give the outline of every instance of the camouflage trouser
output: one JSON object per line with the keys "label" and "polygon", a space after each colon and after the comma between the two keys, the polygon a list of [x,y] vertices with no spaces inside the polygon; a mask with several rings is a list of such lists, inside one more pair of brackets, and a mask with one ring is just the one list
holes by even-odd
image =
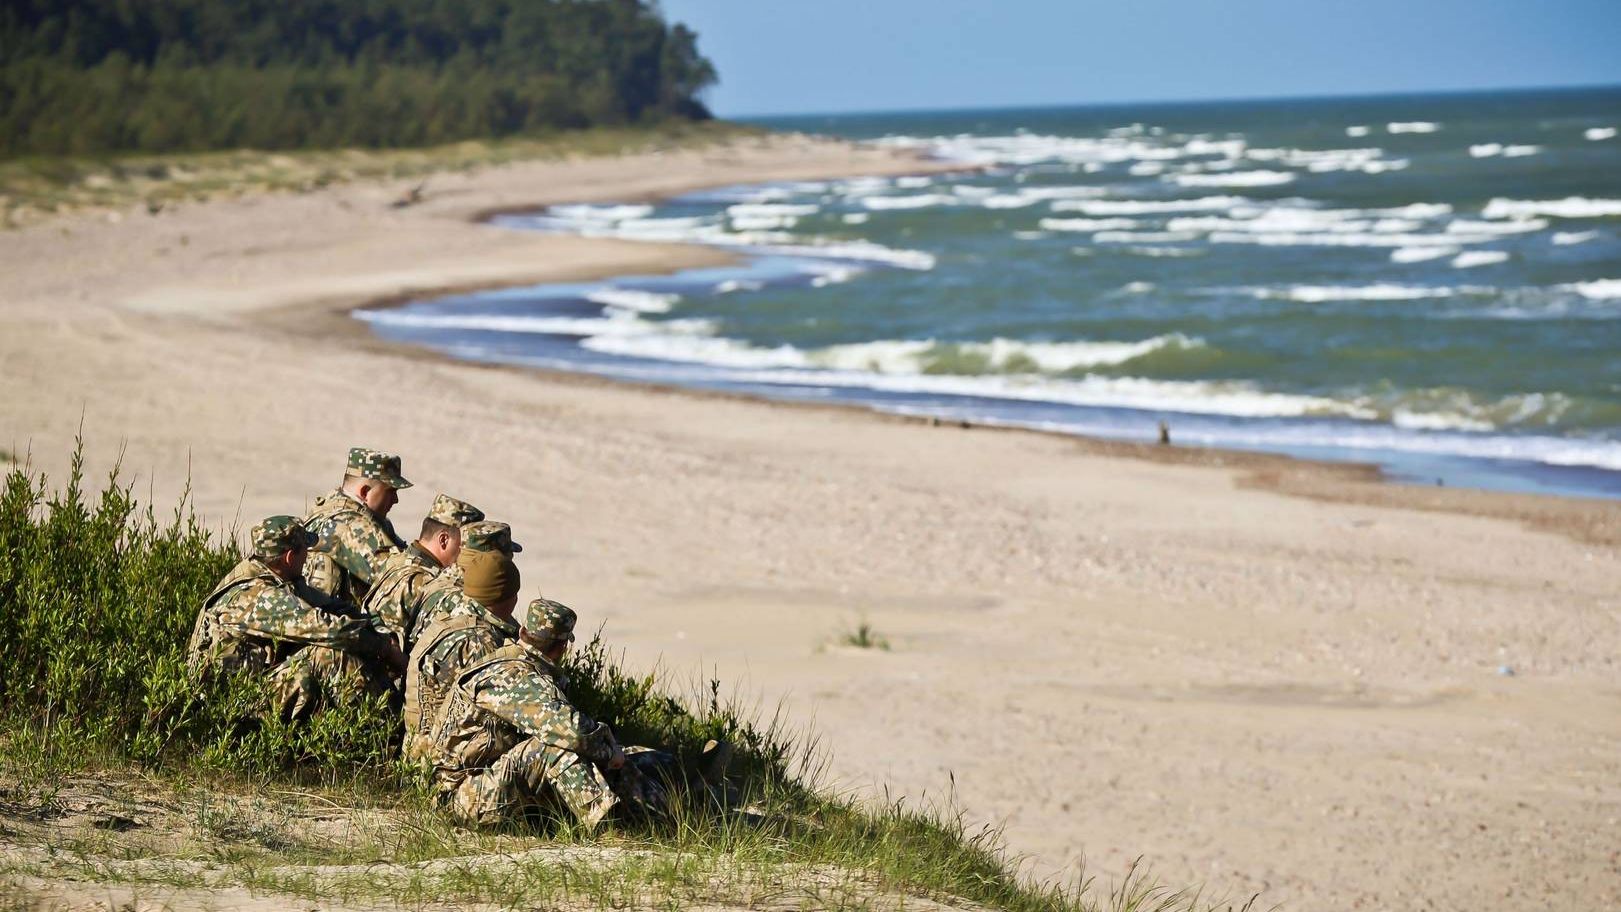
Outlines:
{"label": "camouflage trouser", "polygon": [[537,738],[528,738],[506,752],[488,768],[471,773],[444,797],[453,816],[468,826],[489,826],[516,819],[529,809],[567,810],[586,829],[595,829],[619,801],[596,764],[575,753],[549,745]]}
{"label": "camouflage trouser", "polygon": [[344,698],[388,696],[392,708],[397,710],[398,696],[387,673],[378,663],[351,653],[327,647],[311,645],[304,647],[285,660],[271,673],[270,682],[272,706],[283,720],[304,720],[320,708],[325,697]]}

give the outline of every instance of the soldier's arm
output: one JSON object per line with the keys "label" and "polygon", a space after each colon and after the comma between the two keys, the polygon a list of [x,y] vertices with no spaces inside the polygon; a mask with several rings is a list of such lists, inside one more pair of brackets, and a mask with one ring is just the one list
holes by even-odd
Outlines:
{"label": "soldier's arm", "polygon": [[250,605],[235,621],[243,632],[272,639],[356,651],[368,654],[386,655],[386,647],[393,641],[375,632],[369,616],[357,612],[351,613],[335,611],[306,601],[290,590],[266,586],[253,599]]}
{"label": "soldier's arm", "polygon": [[551,678],[541,675],[507,675],[477,690],[475,703],[532,736],[540,738],[550,745],[577,753],[588,759],[606,763],[612,760],[619,748],[609,727],[593,720],[573,707]]}

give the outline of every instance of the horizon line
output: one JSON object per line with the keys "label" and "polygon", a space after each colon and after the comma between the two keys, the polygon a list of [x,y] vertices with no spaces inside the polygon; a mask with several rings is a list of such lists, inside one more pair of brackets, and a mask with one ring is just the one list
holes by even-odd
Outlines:
{"label": "horizon line", "polygon": [[1621,90],[1621,82],[1430,89],[1334,94],[1311,93],[1292,95],[1246,96],[1227,96],[1204,98],[1165,98],[1107,101],[1014,103],[978,104],[966,107],[934,107],[930,106],[841,110],[818,110],[798,112],[764,112],[716,115],[719,120],[742,120],[746,119],[963,113],[1020,110],[1060,110],[1065,109],[1248,103],[1278,101],[1340,101],[1514,93],[1607,90]]}

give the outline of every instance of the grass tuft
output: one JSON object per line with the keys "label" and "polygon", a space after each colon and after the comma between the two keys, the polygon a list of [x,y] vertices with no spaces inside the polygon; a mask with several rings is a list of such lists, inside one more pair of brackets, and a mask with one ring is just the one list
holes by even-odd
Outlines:
{"label": "grass tuft", "polygon": [[841,634],[837,641],[838,645],[854,648],[887,651],[891,650],[891,644],[887,638],[878,634],[869,622],[863,618],[853,629]]}

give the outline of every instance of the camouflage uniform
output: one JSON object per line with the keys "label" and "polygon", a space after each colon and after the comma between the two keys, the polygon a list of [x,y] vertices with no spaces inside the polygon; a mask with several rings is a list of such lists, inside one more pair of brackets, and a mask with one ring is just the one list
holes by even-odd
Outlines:
{"label": "camouflage uniform", "polygon": [[[429,748],[439,800],[465,825],[491,825],[517,817],[528,809],[561,805],[587,828],[595,828],[620,801],[598,764],[608,764],[619,751],[610,728],[578,712],[563,695],[567,679],[536,648],[521,641],[500,647],[457,674],[432,729]],[[573,612],[555,603],[545,603],[567,612],[567,636],[572,637]],[[536,630],[533,613],[527,623]]]}
{"label": "camouflage uniform", "polygon": [[[417,542],[413,542],[402,551],[387,555],[380,564],[362,607],[365,612],[376,618],[382,627],[396,639],[402,651],[409,653],[415,641],[416,622],[424,597],[423,587],[443,570],[436,558]],[[434,501],[427,518],[455,528],[484,519],[482,511],[462,501],[439,494]]]}
{"label": "camouflage uniform", "polygon": [[519,627],[514,620],[499,618],[474,599],[455,589],[433,592],[425,602],[424,610],[436,618],[417,640],[408,664],[405,693],[405,753],[408,758],[427,758],[432,740],[424,729],[435,720],[456,677],[478,660],[517,640]]}
{"label": "camouflage uniform", "polygon": [[[459,565],[451,565],[423,585],[418,596],[419,609],[409,641],[413,643],[420,642],[428,627],[445,616],[447,612],[439,610],[441,606],[448,608],[451,603],[432,598],[436,593],[462,590],[463,572]],[[522,545],[512,541],[509,524],[493,521],[478,521],[462,526],[463,554],[498,551],[511,556],[524,550]]]}
{"label": "camouflage uniform", "polygon": [[343,692],[374,695],[393,694],[387,674],[375,657],[385,646],[370,618],[308,587],[301,579],[285,580],[267,564],[286,549],[309,545],[311,538],[294,517],[277,515],[256,526],[252,533],[253,555],[240,562],[204,600],[188,644],[188,664],[195,675],[242,672],[269,677],[275,711],[285,719],[304,718],[317,707],[323,694]]}
{"label": "camouflage uniform", "polygon": [[[341,487],[317,498],[314,509],[303,520],[304,527],[318,537],[305,567],[305,578],[313,588],[354,605],[362,604],[387,555],[404,549],[405,545],[387,519],[376,515],[363,503],[343,491]],[[399,490],[412,485],[400,475],[400,458],[358,446],[349,452],[347,474],[375,480]]]}

